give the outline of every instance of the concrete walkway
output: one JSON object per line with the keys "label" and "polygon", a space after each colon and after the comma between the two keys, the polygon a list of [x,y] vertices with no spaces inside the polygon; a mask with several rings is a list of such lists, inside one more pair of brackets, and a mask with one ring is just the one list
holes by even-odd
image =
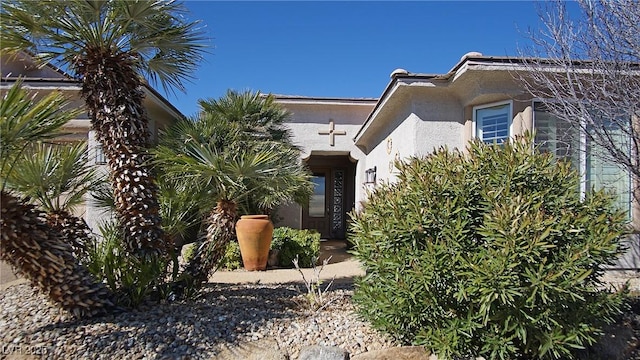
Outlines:
{"label": "concrete walkway", "polygon": [[[324,281],[329,281],[333,279],[337,282],[347,282],[352,281],[355,277],[364,275],[360,263],[347,253],[345,242],[336,240],[321,241],[320,259],[319,260],[321,264],[325,259],[329,259],[328,264],[322,268],[318,265],[315,269],[311,268],[301,269],[305,279],[308,281],[312,281],[318,278]],[[284,283],[303,283],[303,278],[301,273],[296,269],[268,269],[265,271],[248,271],[241,269],[234,271],[217,271],[209,278],[209,282],[214,283],[261,283],[265,284]]]}
{"label": "concrete walkway", "polygon": [[12,269],[10,265],[4,261],[0,261],[0,285],[3,284],[16,280],[17,278],[14,274]]}
{"label": "concrete walkway", "polygon": [[[307,281],[314,281],[319,278],[325,282],[335,279],[336,282],[351,282],[355,277],[364,275],[364,272],[360,266],[360,263],[347,253],[345,241],[328,240],[321,243],[320,262],[326,259],[330,259],[328,263],[324,268],[317,266],[315,270],[313,268],[301,269]],[[303,278],[300,272],[296,269],[268,269],[265,271],[247,271],[242,269],[234,271],[217,271],[209,278],[209,282],[214,283],[261,283],[265,284],[286,283],[304,283]],[[0,291],[5,289],[10,286],[26,282],[26,279],[16,278],[8,264],[0,261]]]}

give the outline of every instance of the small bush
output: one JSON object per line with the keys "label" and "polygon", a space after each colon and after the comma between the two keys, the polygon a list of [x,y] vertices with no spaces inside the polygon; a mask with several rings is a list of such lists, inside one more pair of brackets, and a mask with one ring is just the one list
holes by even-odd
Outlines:
{"label": "small bush", "polygon": [[153,297],[165,297],[161,293],[165,288],[165,278],[168,273],[168,261],[160,258],[140,258],[127,253],[122,242],[123,235],[120,227],[116,222],[103,224],[99,229],[104,239],[96,241],[88,247],[88,261],[87,268],[97,278],[102,280],[116,295],[119,306],[134,307]]}
{"label": "small bush", "polygon": [[321,278],[321,274],[325,266],[329,263],[331,256],[328,258],[323,260],[321,267],[316,266],[317,259],[314,259],[312,267],[313,267],[313,273],[308,280],[299,265],[297,256],[293,261],[293,265],[300,274],[307,291],[307,292],[302,303],[303,307],[313,312],[319,311],[329,305],[336,298],[330,296],[329,290],[334,281],[335,277],[322,289],[323,280]]}
{"label": "small bush", "polygon": [[297,258],[299,267],[313,267],[319,255],[320,243],[320,235],[317,231],[311,230],[301,230],[284,227],[274,229],[271,250],[278,250],[278,262],[280,267],[293,267],[293,260]]}
{"label": "small bush", "polygon": [[234,270],[239,269],[243,267],[242,257],[241,256],[239,244],[237,241],[231,241],[226,248],[224,256],[220,263],[220,267],[227,270]]}
{"label": "small bush", "polygon": [[598,278],[603,272],[603,265],[610,264],[621,252],[621,241],[627,230],[624,214],[613,209],[613,198],[602,192],[592,192],[582,201],[578,192],[579,176],[568,163],[556,163],[551,155],[534,153],[531,137],[498,146],[473,142],[465,154],[441,149],[422,159],[414,158],[397,165],[400,171],[397,183],[382,186],[375,190],[361,212],[352,216],[351,239],[355,245],[354,255],[363,263],[366,274],[357,284],[354,299],[360,314],[374,325],[402,342],[423,345],[430,348],[442,358],[480,356],[490,359],[572,358],[574,350],[593,343],[600,333],[602,326],[620,312],[625,294],[604,291]]}

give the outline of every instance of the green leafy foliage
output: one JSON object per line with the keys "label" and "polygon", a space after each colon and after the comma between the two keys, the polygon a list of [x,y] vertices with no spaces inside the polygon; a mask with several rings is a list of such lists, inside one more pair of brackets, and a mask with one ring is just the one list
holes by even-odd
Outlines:
{"label": "green leafy foliage", "polygon": [[619,313],[624,301],[624,292],[610,293],[599,280],[604,265],[610,264],[622,251],[621,241],[628,230],[624,214],[614,209],[612,199],[607,193],[592,191],[582,200],[578,193],[579,177],[568,163],[556,163],[552,155],[536,153],[531,136],[499,146],[473,142],[465,153],[440,149],[425,158],[413,158],[396,165],[400,172],[397,183],[383,185],[374,191],[362,212],[352,215],[351,240],[355,245],[354,255],[363,263],[366,275],[358,281],[354,298],[360,314],[377,328],[405,343],[424,344],[445,359],[457,356],[482,356],[488,359],[538,358],[547,359],[572,358],[575,350],[593,343],[601,332],[601,327]]}
{"label": "green leafy foliage", "polygon": [[[14,1],[3,3],[0,20],[3,25],[2,34],[2,50],[8,54],[14,54],[25,50],[34,54],[34,58],[40,62],[53,62],[78,75],[82,75],[78,60],[90,53],[108,54],[119,53],[136,54],[135,69],[153,84],[159,83],[167,91],[174,89],[185,91],[184,82],[192,79],[198,65],[206,51],[206,39],[199,21],[190,21],[188,16],[183,16],[188,12],[183,3],[168,1],[134,2],[128,1],[92,1],[71,0],[63,2],[49,1]],[[65,14],[65,17],[52,16],[52,14]],[[115,71],[112,67],[104,71]]]}
{"label": "green leafy foliage", "polygon": [[233,251],[233,259],[224,259],[227,245],[233,242],[233,225],[239,213],[268,213],[276,206],[294,201],[303,204],[312,192],[311,174],[300,160],[300,151],[289,140],[289,131],[281,124],[290,116],[270,95],[263,97],[260,93],[228,91],[227,95],[217,100],[200,100],[202,111],[194,119],[182,119],[160,133],[159,144],[153,151],[157,171],[162,174],[161,181],[186,185],[175,191],[164,192],[164,201],[175,200],[179,207],[164,211],[173,221],[166,221],[168,231],[176,244],[180,245],[181,240],[189,241],[198,230],[204,230],[205,246],[198,246],[199,253],[194,256],[185,269],[197,285],[207,278],[207,273],[219,267],[221,259],[227,266],[236,267],[238,262]]}
{"label": "green leafy foliage", "polygon": [[6,178],[13,173],[15,164],[23,155],[28,145],[54,138],[62,134],[62,126],[79,114],[79,110],[68,110],[69,101],[61,93],[53,92],[39,100],[23,88],[23,82],[19,79],[3,97],[0,103],[0,179],[2,179],[2,188],[4,189]]}
{"label": "green leafy foliage", "polygon": [[243,264],[238,241],[231,241],[228,245],[225,251],[225,254],[222,260],[221,259],[220,267],[229,270],[234,270],[242,268]]}
{"label": "green leafy foliage", "polygon": [[25,147],[23,155],[17,160],[7,182],[7,186],[26,197],[30,198],[48,212],[61,211],[72,211],[79,205],[83,203],[85,194],[100,183],[94,168],[87,164],[87,145],[83,141],[73,144],[54,144],[38,143]]}
{"label": "green leafy foliage", "polygon": [[[274,228],[271,251],[278,251],[278,267],[290,268],[294,267],[293,261],[297,256],[299,266],[305,268],[313,267],[318,259],[320,246],[320,234],[313,230],[301,230],[284,227]],[[240,269],[243,265],[239,245],[236,241],[232,241],[228,246],[226,250],[225,255],[221,262],[220,267],[229,270]]]}
{"label": "green leafy foliage", "polygon": [[320,235],[317,231],[311,230],[301,230],[284,227],[279,227],[274,229],[271,250],[278,250],[278,266],[283,267],[293,267],[293,260],[298,258],[298,266],[305,268],[314,266],[319,255],[320,243]]}
{"label": "green leafy foliage", "polygon": [[127,307],[135,307],[147,300],[158,300],[158,296],[165,297],[161,292],[167,289],[164,278],[167,273],[168,261],[155,257],[144,258],[133,256],[128,256],[122,242],[122,232],[116,222],[102,224],[100,228],[103,239],[95,241],[89,248],[89,262],[87,266],[90,272],[98,279],[102,279],[116,296],[119,305]]}

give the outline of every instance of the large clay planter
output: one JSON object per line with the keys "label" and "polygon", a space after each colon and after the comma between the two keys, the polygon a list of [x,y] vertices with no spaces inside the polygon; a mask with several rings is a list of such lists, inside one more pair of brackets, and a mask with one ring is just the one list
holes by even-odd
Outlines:
{"label": "large clay planter", "polygon": [[273,224],[269,219],[268,215],[244,215],[236,224],[236,233],[238,240],[241,254],[245,269],[249,271],[262,270],[266,269],[273,232]]}

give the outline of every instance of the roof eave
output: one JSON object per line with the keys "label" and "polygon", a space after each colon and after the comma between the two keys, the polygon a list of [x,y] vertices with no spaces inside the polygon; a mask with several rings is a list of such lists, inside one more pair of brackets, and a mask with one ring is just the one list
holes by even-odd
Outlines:
{"label": "roof eave", "polygon": [[[81,84],[80,80],[67,77],[65,78],[40,78],[18,77],[7,77],[0,79],[0,83],[14,83],[21,79],[24,83],[38,84],[36,83],[49,84],[56,84],[56,83],[65,85],[67,90],[81,90]],[[159,105],[172,116],[176,118],[184,118],[185,116],[159,92],[145,82],[142,85],[146,96]]]}

